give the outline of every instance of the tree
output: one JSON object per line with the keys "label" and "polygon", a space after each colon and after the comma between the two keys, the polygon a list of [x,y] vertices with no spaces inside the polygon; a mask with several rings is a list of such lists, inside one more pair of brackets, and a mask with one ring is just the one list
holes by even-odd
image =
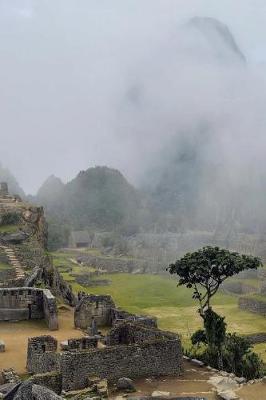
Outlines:
{"label": "tree", "polygon": [[249,269],[256,269],[262,265],[261,260],[257,257],[245,255],[241,255],[236,252],[230,252],[229,250],[208,246],[192,253],[188,253],[183,257],[168,267],[170,274],[176,274],[178,277],[178,286],[184,285],[188,288],[193,288],[193,298],[199,301],[200,306],[199,311],[200,314],[203,319],[207,310],[211,309],[211,299],[216,293],[223,282],[228,278],[242,271]]}
{"label": "tree", "polygon": [[262,265],[261,260],[257,257],[243,255],[223,249],[207,246],[193,253],[188,253],[182,258],[169,266],[169,270],[171,274],[177,274],[178,278],[178,286],[184,285],[188,288],[193,289],[193,298],[199,301],[200,306],[199,311],[204,323],[204,330],[199,330],[194,333],[191,338],[192,344],[198,346],[202,343],[205,348],[203,352],[200,356],[203,361],[216,368],[222,369],[225,367],[227,371],[250,378],[254,378],[263,375],[263,363],[257,355],[250,350],[251,346],[247,340],[234,334],[226,334],[226,324],[223,317],[214,312],[211,307],[211,299],[216,293],[221,285],[227,278],[247,269],[256,269]]}

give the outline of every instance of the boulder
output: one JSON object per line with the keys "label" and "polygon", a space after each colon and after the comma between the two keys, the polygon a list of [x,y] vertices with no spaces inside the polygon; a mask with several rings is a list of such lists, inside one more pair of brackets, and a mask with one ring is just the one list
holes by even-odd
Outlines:
{"label": "boulder", "polygon": [[205,364],[201,361],[196,359],[191,359],[191,363],[199,367],[203,367],[204,365]]}
{"label": "boulder", "polygon": [[133,382],[130,378],[128,378],[122,377],[124,378],[120,378],[117,382],[117,389],[120,390],[128,392],[135,392],[136,390],[136,389]]}
{"label": "boulder", "polygon": [[223,400],[238,400],[239,398],[239,396],[233,391],[232,391],[228,390],[230,391],[221,392],[217,393],[218,399]]}
{"label": "boulder", "polygon": [[14,400],[62,400],[64,399],[60,396],[59,396],[49,389],[45,387],[33,384],[29,381],[26,381],[20,386],[14,398]]}
{"label": "boulder", "polygon": [[9,244],[13,244],[15,245],[20,244],[24,241],[30,236],[24,232],[20,231],[20,232],[3,235],[2,238],[3,239],[5,243]]}
{"label": "boulder", "polygon": [[38,385],[33,385],[32,388],[32,396],[34,400],[62,400],[64,399],[60,396],[59,396],[49,389],[43,387]]}

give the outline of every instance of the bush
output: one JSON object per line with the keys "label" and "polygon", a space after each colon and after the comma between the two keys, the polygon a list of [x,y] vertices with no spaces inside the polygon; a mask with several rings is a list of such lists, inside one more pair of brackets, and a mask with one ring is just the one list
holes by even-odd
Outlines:
{"label": "bush", "polygon": [[[259,378],[265,375],[265,367],[263,362],[257,354],[252,351],[252,346],[247,339],[237,335],[235,333],[231,334],[226,334],[224,343],[219,346],[219,349],[214,346],[206,345],[206,335],[204,330],[198,330],[192,335],[191,340],[193,345],[190,349],[186,350],[185,354],[192,358],[196,358],[213,367],[214,368],[220,369],[220,362],[221,362],[224,370],[230,373],[233,373],[237,376],[244,377],[249,380]],[[220,351],[220,358],[217,356]]]}

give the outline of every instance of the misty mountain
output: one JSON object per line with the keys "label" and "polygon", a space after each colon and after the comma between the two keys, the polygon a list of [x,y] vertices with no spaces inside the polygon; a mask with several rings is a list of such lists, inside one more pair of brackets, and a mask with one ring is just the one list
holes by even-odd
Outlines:
{"label": "misty mountain", "polygon": [[61,180],[53,176],[46,181],[39,190],[36,198],[38,202],[44,205],[49,216],[69,225],[75,229],[104,230],[128,229],[129,227],[138,225],[138,216],[141,205],[141,196],[135,188],[131,186],[119,171],[105,167],[95,167],[81,172],[71,181],[64,185]]}
{"label": "misty mountain", "polygon": [[196,51],[197,55],[202,59],[203,56],[207,58],[211,57],[220,62],[229,61],[227,60],[245,63],[246,59],[243,53],[237,44],[233,35],[227,26],[217,19],[208,17],[194,17],[185,25],[186,33],[189,38],[189,31],[197,31],[197,39],[194,34],[190,43],[191,45],[190,51]]}
{"label": "misty mountain", "polygon": [[0,182],[7,182],[9,187],[9,191],[11,194],[18,195],[22,197],[25,197],[25,194],[23,190],[18,183],[16,179],[8,169],[3,167],[0,162]]}
{"label": "misty mountain", "polygon": [[54,213],[60,212],[62,205],[62,201],[64,188],[65,186],[61,179],[53,175],[47,178],[47,179],[40,188],[37,193],[36,198],[40,203],[44,204],[47,209],[49,210],[53,210]]}

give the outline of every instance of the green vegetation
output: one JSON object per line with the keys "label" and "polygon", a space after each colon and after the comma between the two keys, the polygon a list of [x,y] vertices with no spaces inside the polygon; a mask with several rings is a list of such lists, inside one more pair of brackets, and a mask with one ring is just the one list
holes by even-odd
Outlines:
{"label": "green vegetation", "polygon": [[241,255],[236,252],[230,252],[229,250],[216,247],[207,246],[195,252],[187,254],[169,266],[169,272],[176,275],[178,282],[178,286],[184,286],[189,289],[193,289],[193,293],[192,298],[199,302],[199,312],[205,323],[206,312],[211,311],[211,300],[225,280],[243,271],[251,269],[257,269],[263,265],[259,258],[245,255]]}
{"label": "green vegetation", "polygon": [[11,268],[11,267],[8,263],[4,263],[0,261],[0,271],[7,270]]}
{"label": "green vegetation", "polygon": [[[191,291],[183,287],[177,287],[174,278],[166,276],[135,274],[105,274],[101,275],[101,279],[111,280],[110,286],[94,286],[87,288],[80,285],[75,282],[73,277],[67,273],[62,275],[71,283],[72,287],[75,292],[84,291],[88,293],[101,294],[110,294],[114,299],[117,305],[130,312],[157,316],[160,328],[178,333],[182,335],[182,340],[184,347],[189,347],[190,341],[190,337],[194,331],[201,327],[201,319],[197,313],[197,307],[191,297]],[[239,310],[237,297],[218,292],[213,301],[213,308],[218,314],[222,313],[226,318],[229,331],[241,334],[246,334],[266,331],[266,319],[262,316]],[[256,345],[255,350],[266,360],[265,345]]]}
{"label": "green vegetation", "polygon": [[43,185],[38,192],[36,201],[45,206],[48,218],[50,238],[50,249],[66,246],[70,229],[78,230],[87,229],[110,231],[118,231],[124,234],[131,234],[137,232],[140,221],[143,220],[143,215],[140,216],[141,202],[141,198],[138,191],[132,186],[127,181],[119,171],[105,167],[95,167],[81,172],[70,182],[65,185],[56,177],[50,177]]}
{"label": "green vegetation", "polygon": [[190,357],[200,359],[213,367],[251,379],[259,378],[264,375],[264,369],[263,362],[258,355],[251,351],[252,346],[247,339],[234,333],[227,333],[227,324],[224,316],[221,316],[213,310],[211,303],[219,288],[225,280],[245,270],[256,269],[262,265],[260,258],[240,254],[216,247],[207,246],[193,253],[188,253],[169,267],[170,274],[176,274],[178,281],[178,286],[193,290],[192,298],[198,302],[199,306],[198,312],[202,319],[204,329],[196,330],[191,337],[192,347],[186,352]]}
{"label": "green vegetation", "polygon": [[18,226],[16,225],[0,225],[0,233],[13,233],[18,231]]}

